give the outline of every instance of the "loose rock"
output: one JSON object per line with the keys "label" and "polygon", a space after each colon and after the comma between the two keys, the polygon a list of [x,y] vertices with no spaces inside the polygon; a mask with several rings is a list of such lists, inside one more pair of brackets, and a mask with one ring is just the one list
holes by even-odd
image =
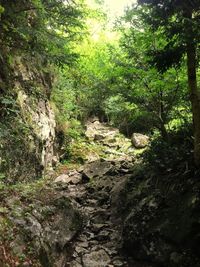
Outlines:
{"label": "loose rock", "polygon": [[84,267],[103,267],[107,266],[110,262],[110,258],[106,252],[102,249],[98,251],[94,251],[89,254],[87,254],[83,255],[82,259]]}
{"label": "loose rock", "polygon": [[138,133],[133,133],[131,140],[134,147],[139,148],[144,148],[148,145],[149,141],[149,137],[145,135]]}

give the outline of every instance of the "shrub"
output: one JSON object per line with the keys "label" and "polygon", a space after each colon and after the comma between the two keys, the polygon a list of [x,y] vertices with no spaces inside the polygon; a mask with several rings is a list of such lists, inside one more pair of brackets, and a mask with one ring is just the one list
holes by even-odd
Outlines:
{"label": "shrub", "polygon": [[192,130],[192,125],[182,125],[179,129],[169,132],[169,138],[167,142],[163,140],[160,135],[153,137],[149,149],[144,152],[143,156],[146,163],[150,165],[157,170],[163,171],[167,169],[169,171],[173,169],[176,169],[177,165],[182,165],[182,167],[187,169],[190,163],[192,167],[192,154],[193,150],[192,149],[193,145]]}

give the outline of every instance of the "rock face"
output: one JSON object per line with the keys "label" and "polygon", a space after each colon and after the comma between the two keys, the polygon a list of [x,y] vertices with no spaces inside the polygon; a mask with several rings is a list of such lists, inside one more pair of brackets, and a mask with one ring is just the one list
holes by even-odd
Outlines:
{"label": "rock face", "polygon": [[[54,149],[55,137],[55,129],[56,125],[54,113],[50,106],[48,99],[36,99],[34,100],[29,97],[26,93],[22,91],[18,91],[18,101],[20,108],[21,113],[25,122],[32,128],[32,135],[36,137],[36,139],[40,141],[42,145],[40,153],[40,161],[42,169],[45,171],[52,167],[54,161],[56,156]],[[33,106],[31,101],[35,102]]]}
{"label": "rock face", "polygon": [[[6,87],[2,82],[6,82],[7,90],[3,97],[5,103],[0,118],[0,124],[3,123],[0,127],[3,130],[0,136],[0,172],[4,174],[7,178],[7,181],[13,182],[16,180],[25,180],[43,176],[49,170],[57,163],[57,155],[55,149],[55,126],[56,126],[54,113],[50,105],[49,98],[52,85],[52,80],[50,74],[44,70],[40,70],[42,67],[40,61],[36,59],[31,59],[15,56],[13,56],[13,62],[5,71],[0,73],[0,79],[2,83],[0,83],[0,91],[2,86]],[[8,81],[6,80],[8,75],[10,77]],[[4,65],[8,64],[5,61]]]}
{"label": "rock face", "polygon": [[122,186],[115,186],[114,190],[113,206],[115,211],[114,218],[121,219],[121,223],[123,227],[122,233],[123,247],[128,254],[136,259],[150,261],[156,263],[156,266],[173,267],[200,267],[199,252],[199,237],[200,229],[198,224],[200,213],[198,208],[199,204],[198,189],[200,185],[198,181],[188,179],[188,182],[183,181],[182,177],[171,180],[166,177],[161,177],[162,182],[159,182],[159,177],[154,177],[148,174],[147,170],[140,167],[135,168],[134,172]]}
{"label": "rock face", "polygon": [[149,137],[145,135],[138,133],[133,133],[131,140],[134,147],[137,148],[144,148],[148,145],[149,141]]}
{"label": "rock face", "polygon": [[[12,195],[4,200],[5,205],[9,211],[8,215],[4,218],[11,228],[10,237],[12,240],[10,246],[16,258],[21,257],[22,255],[30,257],[31,261],[28,266],[42,266],[46,267],[63,266],[64,263],[68,254],[68,251],[71,245],[70,243],[81,228],[82,224],[82,218],[74,205],[62,190],[61,188],[46,188],[42,188],[42,192],[36,191],[35,194],[26,192],[29,194],[29,204],[27,207],[27,200],[19,195],[15,197]],[[38,264],[34,263],[34,258],[35,258]],[[12,235],[12,229],[16,232]],[[23,264],[19,266],[27,266]]]}

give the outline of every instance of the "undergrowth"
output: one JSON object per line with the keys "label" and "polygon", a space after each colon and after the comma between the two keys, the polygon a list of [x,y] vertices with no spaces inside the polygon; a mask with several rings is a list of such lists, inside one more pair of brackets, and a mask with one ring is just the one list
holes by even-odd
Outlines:
{"label": "undergrowth", "polygon": [[193,146],[192,127],[187,125],[188,126],[182,126],[176,130],[169,132],[168,140],[163,140],[163,138],[159,135],[153,138],[149,147],[143,154],[143,158],[144,162],[157,172],[169,172],[177,169],[177,166],[179,166],[179,171],[181,167],[183,172],[188,170],[194,168],[193,159]]}

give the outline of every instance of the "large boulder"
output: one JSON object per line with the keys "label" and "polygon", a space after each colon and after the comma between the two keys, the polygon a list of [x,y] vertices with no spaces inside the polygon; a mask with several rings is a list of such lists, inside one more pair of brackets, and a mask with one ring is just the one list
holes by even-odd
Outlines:
{"label": "large boulder", "polygon": [[148,145],[149,141],[149,137],[146,135],[145,135],[138,133],[133,133],[132,138],[131,136],[131,141],[134,147],[137,148],[144,148]]}

